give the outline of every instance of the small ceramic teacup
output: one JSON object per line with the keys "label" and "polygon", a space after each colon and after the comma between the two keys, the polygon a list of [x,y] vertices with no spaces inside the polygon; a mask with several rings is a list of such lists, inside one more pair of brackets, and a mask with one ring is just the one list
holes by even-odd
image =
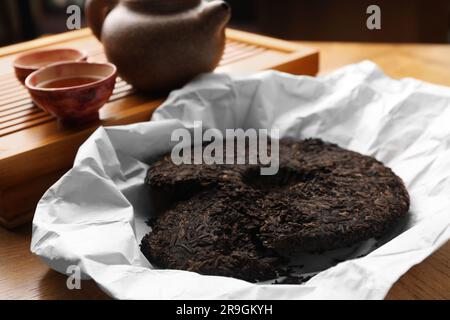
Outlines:
{"label": "small ceramic teacup", "polygon": [[57,49],[53,49],[30,52],[25,53],[17,57],[14,62],[14,67],[17,78],[23,85],[27,76],[39,69],[54,63],[63,62],[68,62],[87,61],[87,54],[84,52],[79,50],[67,48],[59,48]]}
{"label": "small ceramic teacup", "polygon": [[55,116],[65,124],[73,124],[77,125],[92,121],[99,119],[99,110],[108,100],[112,94],[116,82],[117,70],[113,64],[107,63],[69,62],[63,63],[53,64],[34,72],[26,79],[25,84],[33,100],[39,107]]}

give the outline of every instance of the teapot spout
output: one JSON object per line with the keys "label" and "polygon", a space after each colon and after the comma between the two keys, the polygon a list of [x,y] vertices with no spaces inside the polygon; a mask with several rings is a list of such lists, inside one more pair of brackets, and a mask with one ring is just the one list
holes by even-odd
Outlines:
{"label": "teapot spout", "polygon": [[228,23],[231,17],[231,9],[228,3],[224,1],[220,0],[215,0],[205,4],[205,8],[203,13],[205,17],[205,24],[203,24],[209,28],[212,28],[212,30],[219,31],[223,30]]}

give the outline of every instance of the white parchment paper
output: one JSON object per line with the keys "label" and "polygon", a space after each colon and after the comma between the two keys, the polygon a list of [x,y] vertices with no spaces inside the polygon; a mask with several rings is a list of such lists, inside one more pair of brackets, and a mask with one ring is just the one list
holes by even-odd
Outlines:
{"label": "white parchment paper", "polygon": [[[55,270],[65,273],[70,265],[80,266],[85,278],[92,278],[111,297],[123,299],[373,299],[382,299],[396,280],[410,268],[424,259],[450,238],[450,89],[411,79],[395,80],[389,78],[372,62],[363,62],[339,70],[328,76],[316,78],[269,72],[243,78],[217,74],[204,75],[182,89],[171,94],[167,101],[155,114],[152,122],[119,127],[99,128],[80,148],[73,168],[44,195],[37,208],[34,220],[31,250]],[[142,236],[150,230],[144,223],[151,213],[147,187],[143,183],[149,163],[172,149],[171,134],[174,129],[184,127],[191,128],[196,120],[202,120],[204,128],[279,128],[282,135],[299,138],[318,137],[352,150],[376,157],[394,170],[405,182],[412,200],[410,217],[383,239],[371,240],[349,249],[299,257],[299,263],[304,264],[303,273],[318,274],[303,285],[271,285],[253,284],[230,278],[206,276],[183,271],[154,270],[140,252],[139,245]]]}

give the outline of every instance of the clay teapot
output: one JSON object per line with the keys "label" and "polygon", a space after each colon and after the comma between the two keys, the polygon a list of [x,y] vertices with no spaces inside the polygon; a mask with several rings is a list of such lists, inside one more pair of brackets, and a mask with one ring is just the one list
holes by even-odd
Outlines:
{"label": "clay teapot", "polygon": [[88,0],[86,4],[86,15],[88,23],[94,34],[103,43],[107,59],[116,65],[120,76],[139,90],[150,93],[172,90],[182,86],[200,73],[213,71],[219,63],[224,51],[225,43],[225,27],[231,17],[231,11],[229,6],[226,2],[217,0],[209,2],[198,0]]}

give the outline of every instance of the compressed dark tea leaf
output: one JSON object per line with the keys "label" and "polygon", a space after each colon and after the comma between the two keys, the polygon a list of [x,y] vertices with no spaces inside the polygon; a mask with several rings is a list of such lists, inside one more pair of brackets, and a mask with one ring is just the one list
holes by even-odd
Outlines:
{"label": "compressed dark tea leaf", "polygon": [[349,151],[317,139],[311,139],[302,141],[280,140],[280,170],[276,176],[260,176],[259,165],[187,165],[175,166],[168,154],[151,166],[147,179],[160,215],[152,223],[153,230],[142,240],[141,249],[150,262],[161,268],[188,270],[202,274],[226,276],[252,281],[270,280],[286,273],[286,259],[298,251],[319,252],[344,247],[375,237],[382,236],[409,211],[409,197],[403,182],[391,170],[373,158]]}

